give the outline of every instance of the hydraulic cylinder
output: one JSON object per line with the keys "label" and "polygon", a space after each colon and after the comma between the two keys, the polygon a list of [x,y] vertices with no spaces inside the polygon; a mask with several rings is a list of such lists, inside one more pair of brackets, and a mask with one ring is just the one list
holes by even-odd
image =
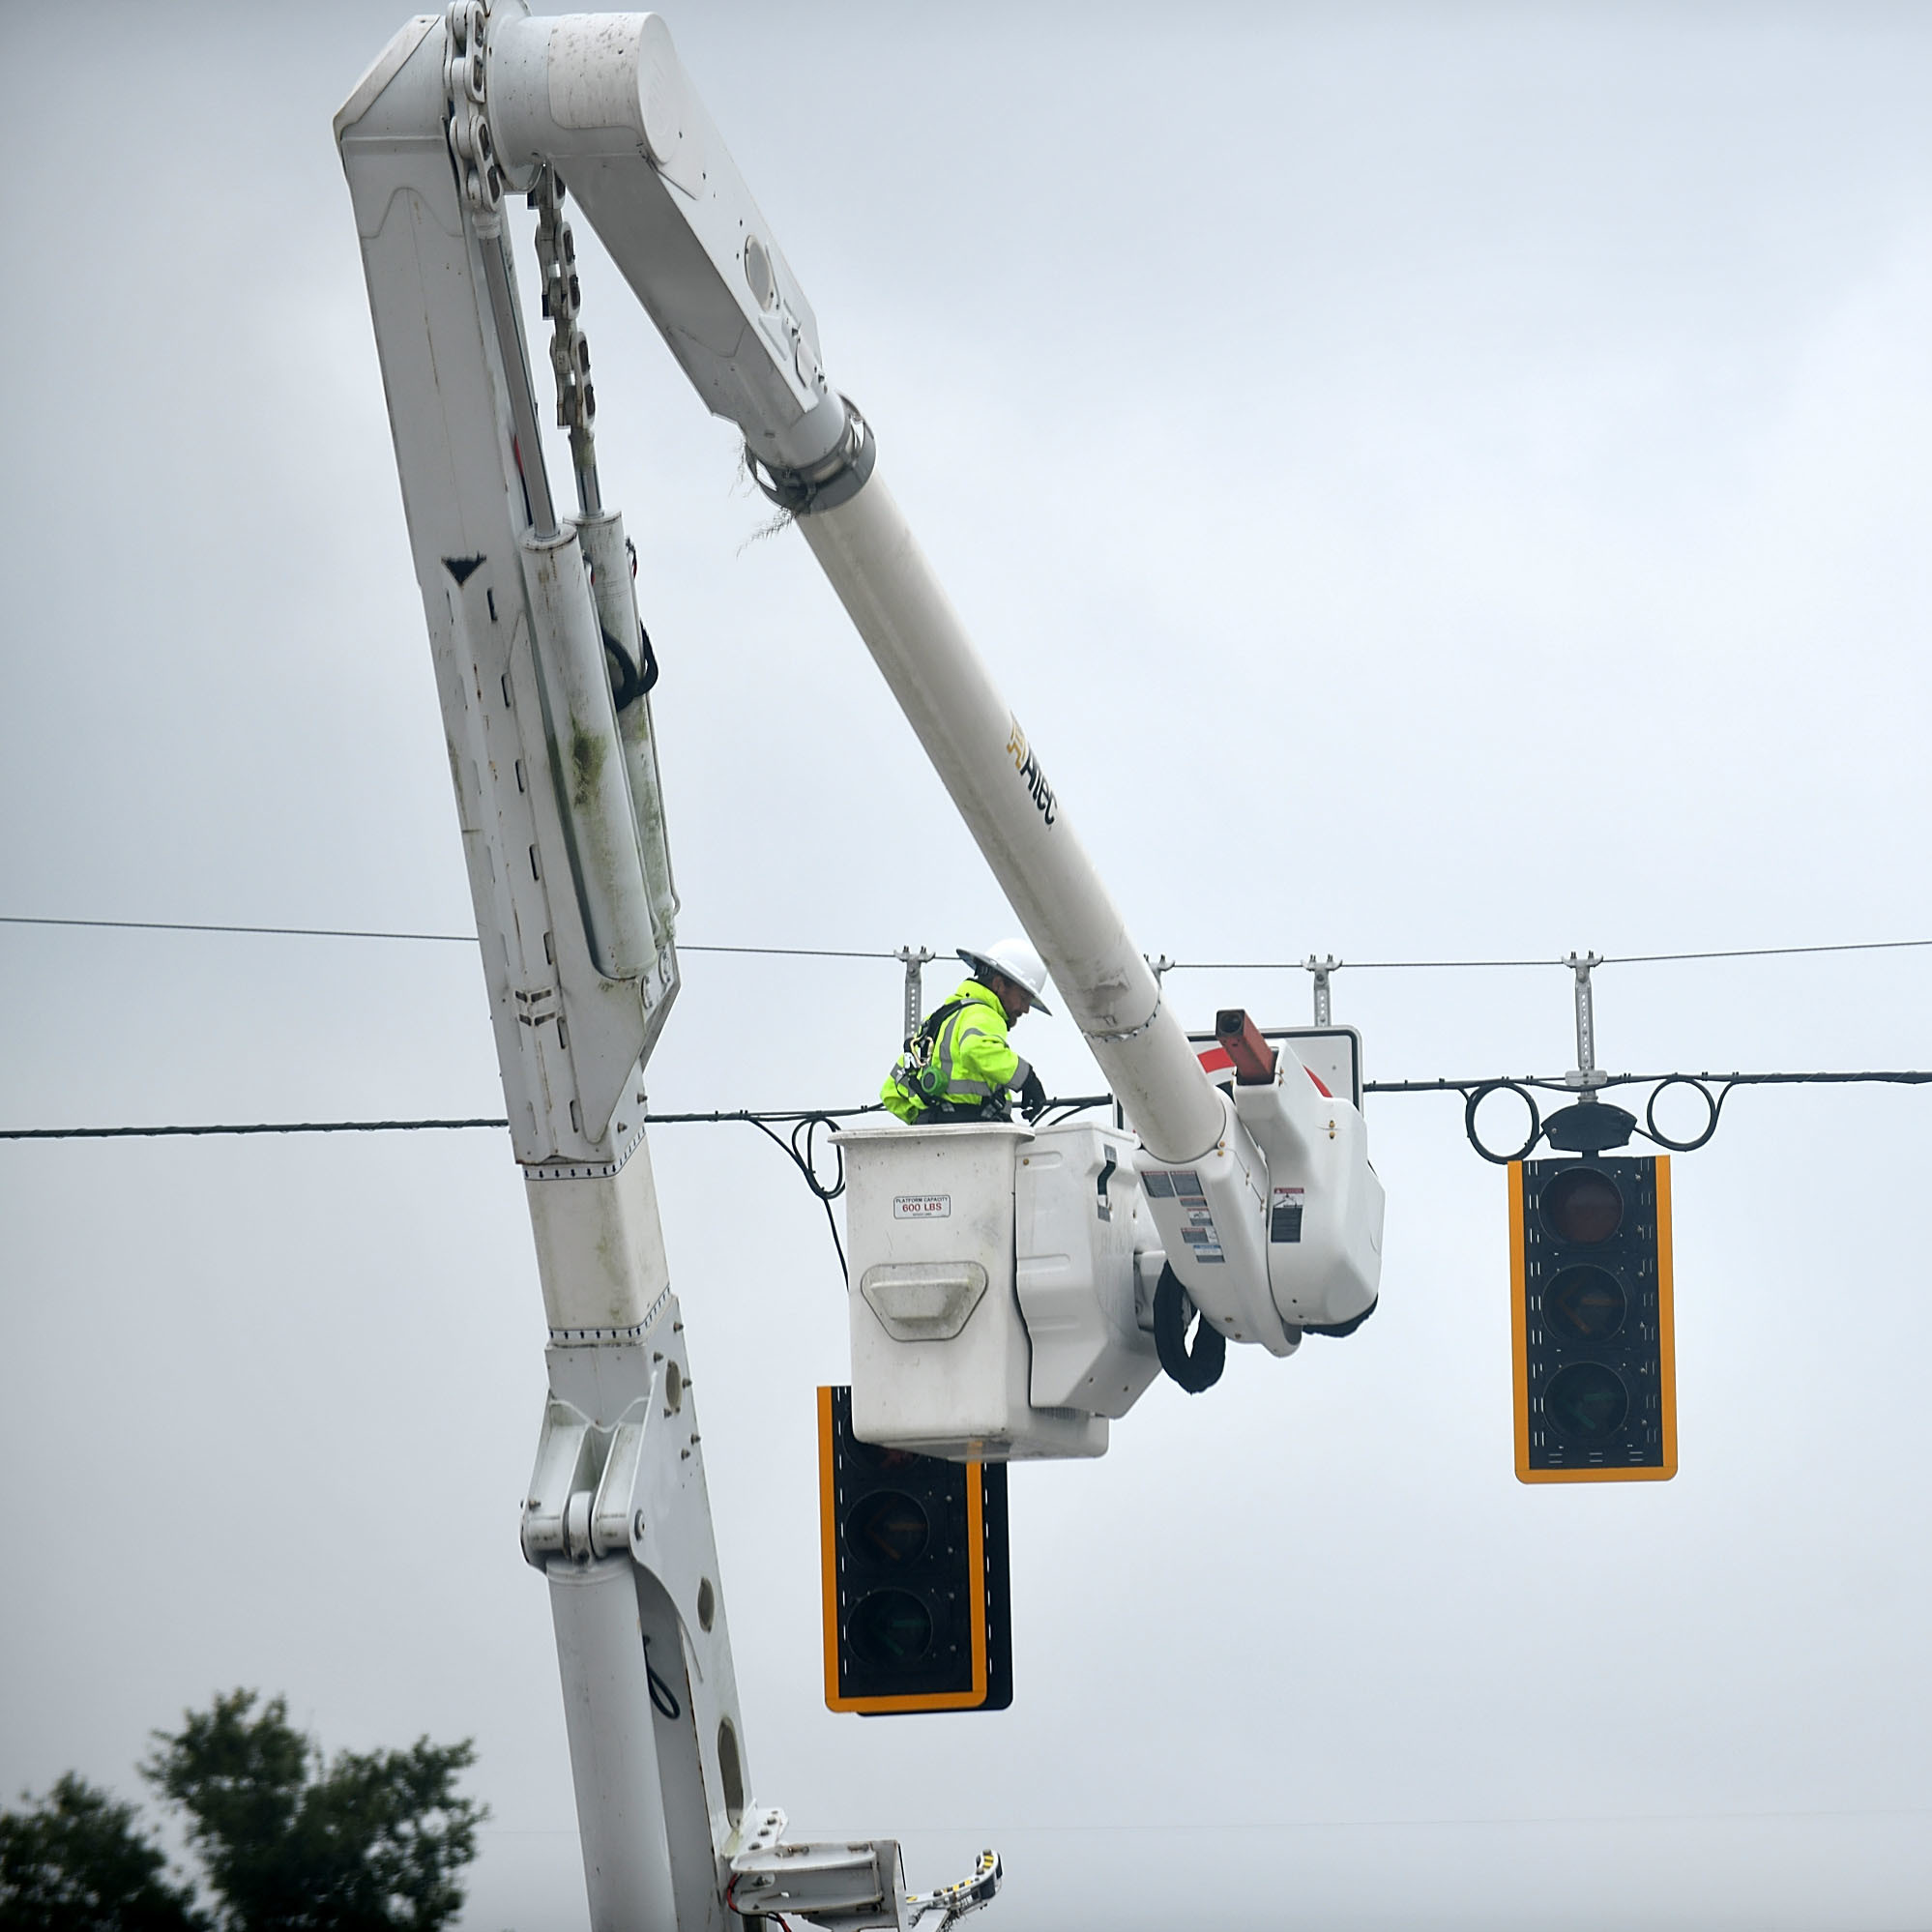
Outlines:
{"label": "hydraulic cylinder", "polygon": [[525,539],[524,555],[553,763],[590,949],[600,971],[613,981],[635,981],[649,971],[657,955],[622,743],[613,707],[607,659],[577,532],[571,528],[553,537]]}

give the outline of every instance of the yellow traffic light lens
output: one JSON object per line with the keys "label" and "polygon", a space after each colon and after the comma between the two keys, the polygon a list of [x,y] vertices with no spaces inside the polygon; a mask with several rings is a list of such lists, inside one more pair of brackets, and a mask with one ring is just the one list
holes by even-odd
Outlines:
{"label": "yellow traffic light lens", "polygon": [[1586,1263],[1562,1270],[1542,1295],[1542,1310],[1547,1324],[1561,1342],[1595,1342],[1614,1336],[1622,1328],[1627,1312],[1627,1299],[1619,1281],[1605,1270]]}
{"label": "yellow traffic light lens", "polygon": [[860,1499],[847,1520],[844,1533],[848,1551],[854,1560],[871,1567],[889,1568],[910,1564],[923,1554],[930,1539],[930,1525],[925,1510],[911,1497],[897,1491],[881,1491]]}
{"label": "yellow traffic light lens", "polygon": [[1625,1208],[1623,1195],[1612,1176],[1595,1167],[1580,1166],[1563,1170],[1550,1180],[1542,1193],[1542,1214],[1552,1233],[1563,1243],[1579,1245],[1596,1245],[1613,1238],[1623,1222]]}
{"label": "yellow traffic light lens", "polygon": [[851,1610],[846,1628],[853,1649],[864,1662],[877,1666],[901,1666],[918,1662],[931,1647],[933,1628],[931,1615],[920,1599],[904,1590],[891,1589],[870,1592]]}
{"label": "yellow traffic light lens", "polygon": [[1606,1365],[1592,1361],[1568,1363],[1552,1377],[1543,1394],[1543,1411],[1550,1421],[1566,1436],[1584,1442],[1600,1441],[1618,1433],[1627,1419],[1630,1405],[1628,1391],[1621,1377]]}

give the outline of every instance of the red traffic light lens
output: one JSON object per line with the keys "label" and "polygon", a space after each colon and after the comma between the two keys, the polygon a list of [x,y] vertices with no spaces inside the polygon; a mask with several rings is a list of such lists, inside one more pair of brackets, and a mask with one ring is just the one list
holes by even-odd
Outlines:
{"label": "red traffic light lens", "polygon": [[931,1615],[920,1599],[904,1590],[889,1589],[871,1592],[853,1608],[846,1625],[852,1647],[864,1661],[876,1666],[901,1666],[918,1662],[931,1647],[933,1628]]}
{"label": "red traffic light lens", "polygon": [[1543,1414],[1565,1435],[1583,1442],[1601,1441],[1617,1433],[1626,1421],[1630,1406],[1628,1391],[1621,1377],[1608,1366],[1592,1361],[1567,1364],[1552,1377],[1543,1393]]}
{"label": "red traffic light lens", "polygon": [[1578,1166],[1562,1170],[1547,1183],[1541,1197],[1542,1215],[1552,1233],[1565,1244],[1592,1246],[1609,1241],[1618,1231],[1624,1218],[1625,1205],[1622,1192],[1610,1175],[1597,1167]]}
{"label": "red traffic light lens", "polygon": [[926,1551],[931,1528],[925,1510],[911,1497],[896,1491],[881,1491],[860,1499],[847,1519],[844,1532],[848,1552],[854,1560],[871,1567],[892,1568],[912,1563]]}
{"label": "red traffic light lens", "polygon": [[1616,1277],[1602,1268],[1583,1263],[1561,1271],[1544,1291],[1540,1302],[1546,1323],[1560,1342],[1595,1342],[1611,1338],[1622,1329],[1627,1312],[1627,1298]]}

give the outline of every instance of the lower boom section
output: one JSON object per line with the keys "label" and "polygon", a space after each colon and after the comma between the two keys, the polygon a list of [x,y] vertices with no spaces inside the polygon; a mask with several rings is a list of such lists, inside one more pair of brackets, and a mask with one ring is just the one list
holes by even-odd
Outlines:
{"label": "lower boom section", "polygon": [[[896,1840],[789,1843],[784,1812],[752,1800],[683,1322],[675,1296],[661,1289],[641,1320],[621,1329],[554,1329],[547,1355],[550,1391],[522,1519],[522,1551],[549,1583],[593,1932],[727,1932],[780,1913],[835,1932],[904,1932],[929,1911],[957,1915],[988,1901],[999,1885],[999,1860],[989,1852],[972,1878],[921,1898],[907,1893]],[[603,1215],[611,1205],[590,1197],[617,1178],[541,1186],[585,1190],[582,1203],[547,1194],[538,1235],[556,1241],[579,1206]],[[545,1281],[558,1288],[553,1249]]]}
{"label": "lower boom section", "polygon": [[577,1565],[558,1561],[549,1569],[550,1592],[593,1925],[671,1927],[679,1924],[653,1702],[654,1678],[641,1629],[634,1566],[626,1558]]}

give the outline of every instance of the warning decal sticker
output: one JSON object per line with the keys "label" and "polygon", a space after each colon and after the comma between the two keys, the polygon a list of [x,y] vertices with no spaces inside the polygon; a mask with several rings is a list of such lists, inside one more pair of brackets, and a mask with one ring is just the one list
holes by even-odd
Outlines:
{"label": "warning decal sticker", "polygon": [[1271,1191],[1270,1243],[1297,1243],[1301,1242],[1305,1189],[1298,1186],[1274,1186]]}
{"label": "warning decal sticker", "polygon": [[893,1196],[893,1215],[894,1219],[925,1220],[951,1217],[951,1194],[907,1194]]}
{"label": "warning decal sticker", "polygon": [[1144,1191],[1150,1199],[1175,1200],[1180,1210],[1182,1239],[1191,1259],[1202,1263],[1224,1264],[1225,1257],[1208,1202],[1203,1194],[1198,1172],[1192,1169],[1169,1172],[1152,1171],[1143,1176]]}

